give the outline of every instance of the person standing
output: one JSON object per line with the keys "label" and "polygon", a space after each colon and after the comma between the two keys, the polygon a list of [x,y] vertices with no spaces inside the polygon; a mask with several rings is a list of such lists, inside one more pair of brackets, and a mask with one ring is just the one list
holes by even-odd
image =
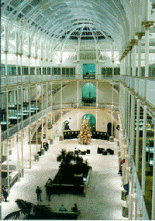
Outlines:
{"label": "person standing", "polygon": [[41,199],[41,195],[42,191],[39,187],[38,185],[36,189],[37,199],[39,201],[43,201]]}
{"label": "person standing", "polygon": [[74,212],[78,212],[78,209],[77,204],[75,204],[73,205],[75,206],[70,209]]}
{"label": "person standing", "polygon": [[5,200],[6,203],[7,201],[8,193],[4,185],[2,187],[2,193]]}
{"label": "person standing", "polygon": [[53,183],[52,179],[49,178],[47,181],[45,186],[46,190],[46,194],[49,201],[50,201],[52,190]]}

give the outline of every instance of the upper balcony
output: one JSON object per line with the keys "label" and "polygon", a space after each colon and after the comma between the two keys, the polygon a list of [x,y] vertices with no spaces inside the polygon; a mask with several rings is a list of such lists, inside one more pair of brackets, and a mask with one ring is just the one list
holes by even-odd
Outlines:
{"label": "upper balcony", "polygon": [[146,100],[149,104],[155,108],[155,78],[150,79],[150,78],[141,77],[137,77],[122,75],[120,79],[125,85],[133,90],[138,96],[144,100]]}

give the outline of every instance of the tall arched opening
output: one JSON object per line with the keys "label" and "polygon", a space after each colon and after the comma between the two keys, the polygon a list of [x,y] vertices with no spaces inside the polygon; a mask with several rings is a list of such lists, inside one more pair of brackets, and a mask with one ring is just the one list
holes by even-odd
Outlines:
{"label": "tall arched opening", "polygon": [[90,105],[94,106],[93,105],[95,106],[96,102],[96,87],[91,83],[86,83],[82,88],[82,104],[85,105]]}
{"label": "tall arched opening", "polygon": [[95,117],[91,114],[88,113],[88,114],[83,115],[83,117],[81,119],[82,122],[84,119],[88,119],[88,124],[90,128],[91,132],[96,129],[96,121]]}

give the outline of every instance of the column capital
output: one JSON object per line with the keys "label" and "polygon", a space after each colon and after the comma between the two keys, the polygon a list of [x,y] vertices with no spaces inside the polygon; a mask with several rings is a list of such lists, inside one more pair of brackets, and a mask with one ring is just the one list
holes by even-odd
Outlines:
{"label": "column capital", "polygon": [[143,21],[142,24],[142,26],[144,26],[146,30],[149,30],[150,27],[154,25],[154,21]]}
{"label": "column capital", "polygon": [[144,108],[147,107],[147,103],[144,101],[141,102]]}
{"label": "column capital", "polygon": [[134,47],[133,46],[138,42],[138,39],[132,39],[130,42],[130,46]]}
{"label": "column capital", "polygon": [[2,52],[4,53],[5,54],[6,54],[10,51],[6,50]]}
{"label": "column capital", "polygon": [[137,36],[139,40],[145,35],[145,32],[137,32],[135,35]]}

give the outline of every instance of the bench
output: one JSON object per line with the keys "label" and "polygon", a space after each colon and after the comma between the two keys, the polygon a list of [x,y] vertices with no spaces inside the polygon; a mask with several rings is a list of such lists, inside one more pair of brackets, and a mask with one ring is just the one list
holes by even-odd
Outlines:
{"label": "bench", "polygon": [[77,219],[77,218],[80,214],[80,210],[77,211],[79,212],[67,211],[52,211],[52,219],[61,220],[59,219],[66,220],[70,220],[71,219],[72,220]]}

